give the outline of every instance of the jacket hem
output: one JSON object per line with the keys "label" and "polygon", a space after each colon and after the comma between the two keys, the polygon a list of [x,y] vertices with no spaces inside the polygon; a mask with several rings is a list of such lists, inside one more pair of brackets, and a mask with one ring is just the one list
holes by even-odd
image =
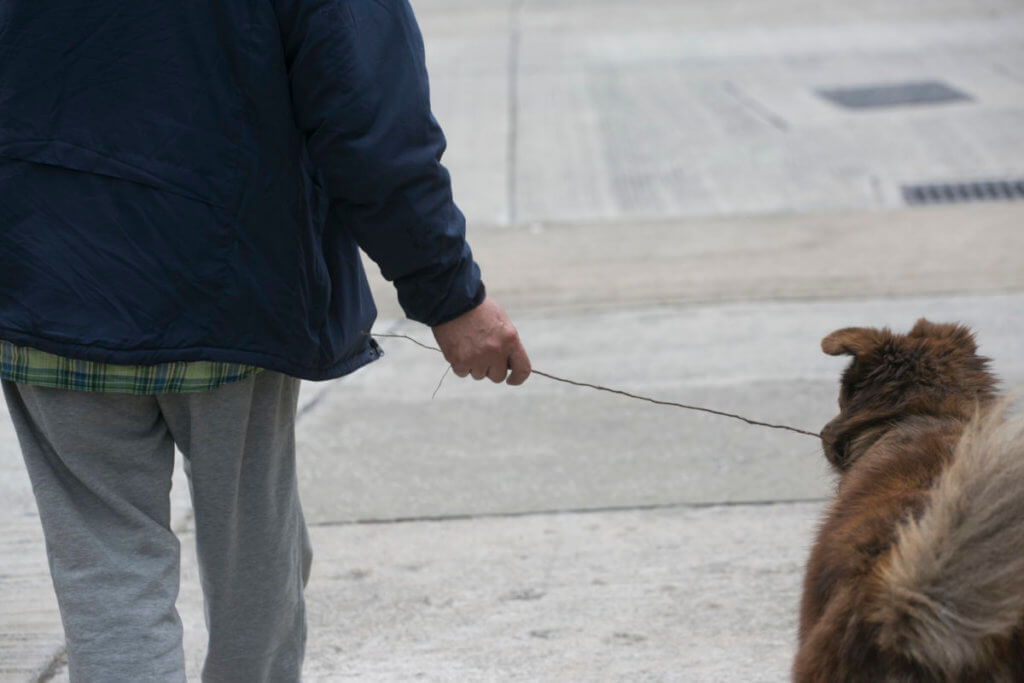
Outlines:
{"label": "jacket hem", "polygon": [[15,330],[0,327],[0,339],[19,345],[28,346],[49,353],[66,357],[96,362],[123,365],[152,365],[169,362],[208,361],[242,364],[273,371],[304,380],[319,381],[334,379],[351,373],[381,357],[383,353],[376,341],[367,335],[353,351],[325,366],[310,366],[296,363],[272,354],[256,351],[203,347],[144,349],[110,349],[97,346],[70,342],[60,342]]}

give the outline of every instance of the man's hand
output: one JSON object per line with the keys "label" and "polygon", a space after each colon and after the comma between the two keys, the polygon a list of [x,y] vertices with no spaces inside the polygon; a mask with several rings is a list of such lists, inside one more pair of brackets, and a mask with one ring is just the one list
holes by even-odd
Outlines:
{"label": "man's hand", "polygon": [[501,307],[488,296],[480,305],[456,318],[433,328],[434,336],[456,375],[463,377],[471,374],[477,381],[487,377],[497,384],[507,379],[508,385],[519,385],[525,382],[531,371],[530,361],[513,324]]}

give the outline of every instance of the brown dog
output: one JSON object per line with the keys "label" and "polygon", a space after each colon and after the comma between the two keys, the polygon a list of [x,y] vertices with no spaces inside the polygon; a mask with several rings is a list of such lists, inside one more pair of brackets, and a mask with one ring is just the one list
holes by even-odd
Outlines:
{"label": "brown dog", "polygon": [[821,432],[826,456],[840,476],[837,495],[824,520],[809,559],[804,581],[799,642],[792,678],[799,683],[1024,681],[1024,419],[1004,420],[1005,401],[997,400],[994,379],[986,370],[988,360],[977,355],[973,335],[965,326],[932,324],[922,318],[907,336],[876,329],[850,328],[833,332],[821,342],[826,354],[854,356],[842,378],[838,415]]}

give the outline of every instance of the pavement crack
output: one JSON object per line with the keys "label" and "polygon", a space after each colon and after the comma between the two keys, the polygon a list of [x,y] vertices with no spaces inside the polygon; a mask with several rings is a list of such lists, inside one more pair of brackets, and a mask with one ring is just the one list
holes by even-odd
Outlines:
{"label": "pavement crack", "polygon": [[515,225],[518,219],[518,161],[519,95],[521,31],[521,18],[525,0],[512,0],[509,6],[509,36],[506,81],[507,79],[507,111],[506,166],[506,199],[509,225]]}
{"label": "pavement crack", "polygon": [[731,81],[725,81],[723,84],[723,89],[736,99],[740,105],[744,107],[776,129],[783,132],[788,132],[790,128],[789,124],[786,120],[740,88]]}
{"label": "pavement crack", "polygon": [[798,498],[796,499],[762,500],[648,504],[581,508],[550,509],[527,511],[469,513],[459,513],[435,515],[403,516],[388,518],[369,518],[350,520],[325,521],[308,523],[308,527],[319,528],[354,526],[391,525],[432,522],[467,521],[490,519],[508,519],[543,516],[574,515],[626,512],[745,507],[767,507],[781,505],[810,504],[819,504],[827,502],[830,498]]}
{"label": "pavement crack", "polygon": [[323,390],[302,407],[298,411],[295,419],[296,423],[307,414],[314,409],[326,398],[327,390]]}
{"label": "pavement crack", "polygon": [[48,683],[54,679],[67,662],[66,648],[62,646],[54,655],[48,666],[42,672],[34,683]]}

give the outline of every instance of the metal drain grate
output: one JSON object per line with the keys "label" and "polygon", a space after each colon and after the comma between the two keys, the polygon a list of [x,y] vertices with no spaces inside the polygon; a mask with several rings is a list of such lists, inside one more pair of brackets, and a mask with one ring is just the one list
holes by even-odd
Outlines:
{"label": "metal drain grate", "polygon": [[1024,199],[1024,179],[1019,180],[1007,180],[933,184],[910,185],[902,186],[902,193],[905,201],[912,205],[1016,200]]}
{"label": "metal drain grate", "polygon": [[971,101],[970,96],[939,81],[922,81],[846,88],[818,89],[816,93],[837,105],[850,109],[864,109],[914,105],[927,105],[960,101]]}

